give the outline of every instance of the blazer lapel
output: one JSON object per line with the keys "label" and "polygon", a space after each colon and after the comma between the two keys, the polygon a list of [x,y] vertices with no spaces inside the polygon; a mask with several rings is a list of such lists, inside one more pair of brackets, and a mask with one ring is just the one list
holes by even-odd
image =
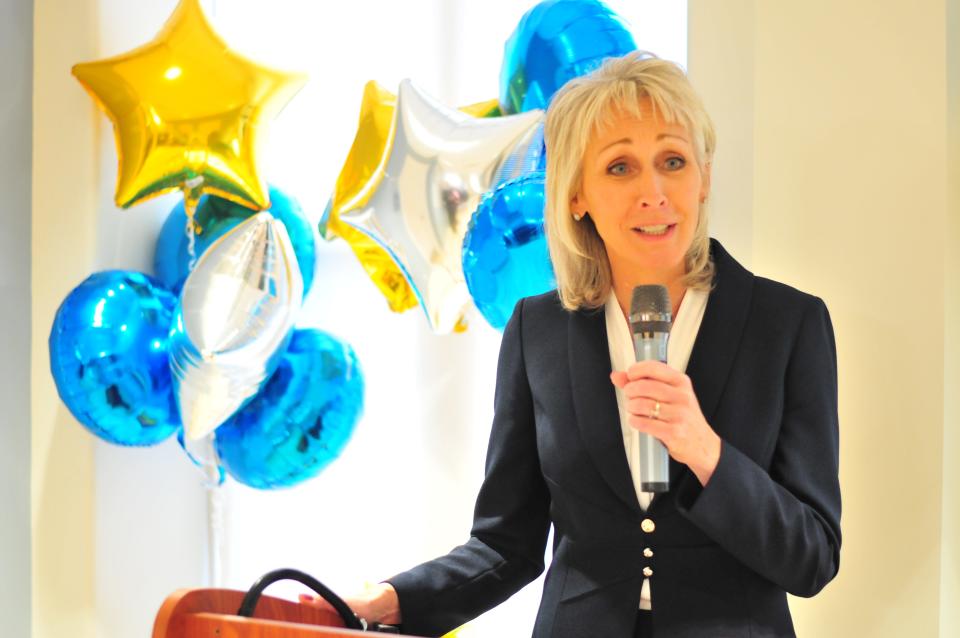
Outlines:
{"label": "blazer lapel", "polygon": [[602,309],[593,311],[577,311],[569,314],[569,356],[572,391],[576,420],[584,445],[600,473],[620,499],[633,510],[640,510],[627,463],[614,387],[609,378],[611,366],[604,313]]}
{"label": "blazer lapel", "polygon": [[708,423],[712,423],[721,396],[737,353],[748,315],[752,293],[753,275],[732,258],[715,239],[710,241],[716,269],[713,289],[710,294],[704,316],[689,359],[686,373],[690,378],[702,412]]}
{"label": "blazer lapel", "polygon": [[[753,275],[732,258],[716,240],[711,240],[711,249],[716,270],[713,289],[710,294],[701,324],[687,366],[686,373],[690,378],[704,417],[715,429],[717,425],[713,419],[737,353],[748,315],[752,291]],[[679,483],[684,472],[690,471],[686,465],[678,463],[671,458],[669,464],[671,489]],[[662,499],[658,493],[653,499],[649,509],[653,509]]]}

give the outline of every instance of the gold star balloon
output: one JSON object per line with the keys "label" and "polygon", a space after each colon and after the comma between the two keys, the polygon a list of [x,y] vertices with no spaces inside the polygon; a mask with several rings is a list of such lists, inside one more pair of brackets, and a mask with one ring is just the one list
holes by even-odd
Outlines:
{"label": "gold star balloon", "polygon": [[[395,120],[396,96],[371,80],[365,86],[356,136],[336,183],[335,189],[319,226],[321,234],[327,239],[340,237],[347,241],[364,269],[386,299],[392,311],[402,312],[418,305],[418,299],[398,265],[380,245],[366,234],[341,221],[341,214],[364,207],[382,179],[395,133]],[[460,111],[474,117],[494,117],[499,115],[498,99],[461,107]]]}
{"label": "gold star balloon", "polygon": [[154,40],[120,56],[74,65],[72,72],[113,122],[119,165],[115,201],[124,208],[173,189],[183,190],[188,214],[192,213],[201,195],[212,194],[258,210],[269,207],[268,189],[256,163],[266,123],[276,116],[307,80],[303,75],[282,72],[264,67],[232,51],[213,29],[203,13],[198,0],[182,0]]}

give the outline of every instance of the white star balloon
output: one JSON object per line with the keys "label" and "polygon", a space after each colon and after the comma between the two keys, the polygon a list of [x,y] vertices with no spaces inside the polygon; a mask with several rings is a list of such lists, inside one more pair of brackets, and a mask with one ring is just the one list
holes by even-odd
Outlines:
{"label": "white star balloon", "polygon": [[214,242],[202,255],[183,286],[170,341],[170,362],[184,433],[188,439],[200,439],[211,432],[256,394],[275,369],[286,345],[302,303],[303,283],[292,244],[283,224],[263,211],[252,216]]}
{"label": "white star balloon", "polygon": [[423,92],[407,79],[399,87],[395,115],[395,137],[386,159],[384,176],[365,205],[341,215],[341,220],[367,234],[390,254],[414,289],[433,331],[439,334],[449,333],[460,324],[471,299],[464,280],[461,262],[462,243],[471,216],[483,194],[498,183],[533,168],[542,145],[542,110],[504,117],[475,118],[440,103]]}

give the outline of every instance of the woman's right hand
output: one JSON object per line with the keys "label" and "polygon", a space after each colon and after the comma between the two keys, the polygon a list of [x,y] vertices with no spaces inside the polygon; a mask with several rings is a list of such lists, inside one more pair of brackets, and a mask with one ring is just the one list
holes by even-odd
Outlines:
{"label": "woman's right hand", "polygon": [[[382,624],[397,625],[401,624],[401,618],[398,595],[390,583],[379,583],[372,585],[368,585],[364,591],[352,597],[347,597],[345,601],[355,614],[368,622],[378,622]],[[321,597],[307,594],[300,594],[299,599],[300,603],[324,609],[336,614],[335,609],[325,600]]]}

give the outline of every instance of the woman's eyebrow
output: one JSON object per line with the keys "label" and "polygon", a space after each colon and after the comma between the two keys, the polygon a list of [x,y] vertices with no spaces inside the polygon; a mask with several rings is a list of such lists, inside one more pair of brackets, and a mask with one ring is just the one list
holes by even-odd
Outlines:
{"label": "woman's eyebrow", "polygon": [[[601,153],[614,146],[620,144],[632,144],[633,140],[628,137],[611,142],[599,150],[598,153]],[[680,135],[671,133],[662,133],[657,136],[656,140],[659,141],[665,138],[671,137],[682,141],[688,144],[690,143],[688,139]]]}
{"label": "woman's eyebrow", "polygon": [[632,139],[628,137],[614,141],[603,147],[599,152],[601,153],[606,150],[618,144],[626,143],[631,145]]}

